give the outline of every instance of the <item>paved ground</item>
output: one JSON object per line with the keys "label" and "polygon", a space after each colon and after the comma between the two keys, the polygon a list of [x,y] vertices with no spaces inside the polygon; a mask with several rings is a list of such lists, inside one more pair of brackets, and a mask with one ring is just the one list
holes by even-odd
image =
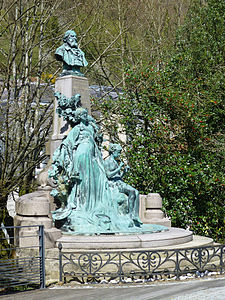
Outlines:
{"label": "paved ground", "polygon": [[0,300],[22,300],[26,299],[33,300],[74,300],[100,300],[104,299],[111,300],[185,300],[225,300],[225,277],[221,277],[216,279],[211,278],[195,280],[180,282],[154,283],[146,285],[118,286],[99,286],[95,287],[91,286],[81,288],[79,287],[74,288],[74,287],[65,286],[42,290],[31,291],[14,294],[0,296]]}

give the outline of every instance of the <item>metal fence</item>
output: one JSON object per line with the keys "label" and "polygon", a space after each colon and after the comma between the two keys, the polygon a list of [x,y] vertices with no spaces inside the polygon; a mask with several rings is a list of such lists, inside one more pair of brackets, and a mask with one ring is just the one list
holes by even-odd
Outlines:
{"label": "metal fence", "polygon": [[161,279],[180,279],[182,275],[198,277],[206,276],[211,272],[216,272],[216,274],[222,274],[225,270],[225,245],[209,246],[197,248],[192,248],[168,250],[155,250],[133,251],[110,251],[104,252],[100,251],[70,252],[62,251],[62,245],[59,243],[59,268],[60,276],[59,280],[66,282],[69,280],[75,280],[82,283],[129,283],[141,281],[146,282]]}
{"label": "metal fence", "polygon": [[23,286],[29,286],[45,288],[45,259],[44,236],[44,225],[24,226],[2,226],[0,228],[0,288],[7,288]]}

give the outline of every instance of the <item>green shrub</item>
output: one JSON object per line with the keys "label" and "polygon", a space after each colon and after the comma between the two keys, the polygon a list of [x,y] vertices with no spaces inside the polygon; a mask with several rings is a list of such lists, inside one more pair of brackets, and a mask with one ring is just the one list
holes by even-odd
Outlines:
{"label": "green shrub", "polygon": [[[213,237],[218,241],[224,240],[225,235],[224,176],[224,154],[225,144],[224,137],[225,121],[224,84],[223,76],[224,66],[223,48],[225,39],[221,29],[224,24],[225,1],[208,0],[204,5],[196,1],[190,11],[189,16],[184,26],[179,29],[177,40],[169,61],[149,63],[144,69],[140,70],[130,67],[126,71],[126,88],[123,95],[119,101],[104,101],[97,104],[105,118],[105,129],[110,133],[111,139],[118,141],[118,124],[120,123],[126,134],[128,140],[124,144],[124,154],[132,170],[127,177],[127,181],[142,193],[157,192],[162,196],[166,213],[171,217],[172,225],[185,228],[190,228],[194,233]],[[118,115],[117,119],[113,116]]]}

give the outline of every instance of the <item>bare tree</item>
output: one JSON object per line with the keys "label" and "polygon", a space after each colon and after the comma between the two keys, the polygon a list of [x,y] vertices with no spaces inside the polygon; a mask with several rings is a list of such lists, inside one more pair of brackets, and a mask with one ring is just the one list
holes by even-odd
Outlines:
{"label": "bare tree", "polygon": [[[160,0],[137,0],[133,1],[123,0],[112,0],[110,1],[102,0],[80,1],[75,10],[71,10],[70,17],[77,32],[80,39],[81,46],[85,50],[89,63],[86,73],[93,83],[104,84],[115,86],[125,86],[124,73],[124,69],[128,66],[140,67],[148,61],[152,60],[161,59],[165,52],[173,43],[177,25],[182,23],[190,1]],[[68,6],[70,1],[66,1]]]}
{"label": "bare tree", "polygon": [[54,76],[57,70],[52,53],[61,38],[61,32],[69,25],[68,21],[64,22],[59,25],[59,9],[63,2],[62,0],[51,1],[37,0],[16,0],[11,1],[3,1],[0,17],[0,77],[1,81],[0,86],[0,123],[1,127],[0,138],[0,204],[1,208],[0,213],[0,225],[6,213],[5,209],[7,198],[10,192],[18,188],[19,194],[29,192],[31,183],[34,176],[35,167],[46,157],[45,152],[45,143],[47,139],[51,128],[52,116],[53,90],[51,86],[54,80]]}

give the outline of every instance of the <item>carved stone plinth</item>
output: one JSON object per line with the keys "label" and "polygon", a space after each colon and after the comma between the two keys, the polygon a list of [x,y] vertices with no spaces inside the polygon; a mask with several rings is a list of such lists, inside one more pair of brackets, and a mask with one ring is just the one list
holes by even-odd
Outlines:
{"label": "carved stone plinth", "polygon": [[[55,241],[61,237],[61,231],[53,227],[52,219],[50,217],[50,210],[51,204],[49,200],[49,191],[43,189],[23,196],[19,198],[16,202],[16,215],[14,218],[14,226],[44,225],[45,239],[45,248],[51,248],[55,247]],[[32,244],[35,246],[37,246],[39,242],[37,234],[31,234],[37,232],[37,227],[29,228],[24,228],[16,229],[15,235],[20,237],[17,241],[19,247],[24,247]]]}
{"label": "carved stone plinth", "polygon": [[[55,84],[55,92],[59,92],[68,98],[72,97],[76,94],[81,94],[81,101],[82,107],[86,108],[91,115],[90,95],[88,79],[86,77],[82,77],[70,75],[66,76],[58,77]],[[56,112],[57,105],[57,101],[55,98],[54,104],[53,127],[53,132],[49,143],[46,148],[48,153],[51,157],[56,149],[60,144],[62,140],[68,133],[70,129],[66,124],[67,123],[60,118]]]}
{"label": "carved stone plinth", "polygon": [[140,218],[144,224],[153,224],[162,225],[167,227],[171,227],[171,223],[170,219],[165,217],[163,212],[162,209],[162,200],[161,196],[157,193],[151,193],[147,195],[140,195],[140,211],[139,209]]}

